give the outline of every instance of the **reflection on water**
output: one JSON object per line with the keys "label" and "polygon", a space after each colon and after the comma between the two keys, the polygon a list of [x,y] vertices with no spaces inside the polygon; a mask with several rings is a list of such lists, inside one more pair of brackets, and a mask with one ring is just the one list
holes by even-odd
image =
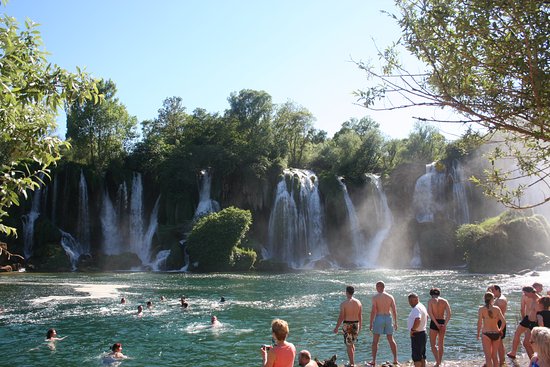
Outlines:
{"label": "reflection on water", "polygon": [[[310,272],[274,275],[224,274],[197,275],[172,273],[44,274],[21,273],[0,276],[0,354],[9,357],[11,366],[100,366],[104,354],[114,342],[121,342],[130,359],[120,362],[121,366],[171,366],[178,365],[211,366],[260,365],[259,347],[271,341],[270,321],[277,316],[288,321],[291,329],[289,339],[299,349],[309,349],[316,358],[325,359],[337,353],[340,365],[346,357],[342,336],[331,333],[338,315],[339,305],[344,298],[345,284],[356,285],[356,296],[364,304],[364,319],[368,325],[371,296],[375,293],[374,285],[377,280],[384,280],[387,289],[396,299],[400,328],[395,335],[398,345],[399,358],[403,361],[410,359],[410,342],[404,326],[410,309],[406,296],[413,291],[419,294],[422,302],[427,303],[429,289],[436,286],[442,289],[442,296],[450,301],[453,312],[446,339],[446,359],[481,359],[481,344],[475,339],[477,310],[487,285],[497,283],[509,298],[508,335],[512,335],[519,318],[519,302],[521,286],[538,281],[550,288],[550,272],[542,273],[537,276],[473,275],[457,271],[388,270],[359,270],[351,271]],[[358,361],[369,360],[372,335],[363,328],[357,348]],[[53,326],[65,340],[57,342],[56,348],[50,350],[43,340],[46,330]],[[379,346],[379,361],[390,360],[391,356],[387,343],[383,337]],[[223,325],[216,328],[211,327],[209,318],[215,314]],[[186,295],[190,307],[182,310],[179,301],[180,295]],[[136,309],[139,304],[144,305],[143,317],[136,317]],[[148,301],[154,302],[151,310],[144,306]],[[122,296],[128,300],[124,306],[119,303]],[[433,362],[433,356],[428,352],[428,360]],[[222,295],[227,302],[218,303]]]}

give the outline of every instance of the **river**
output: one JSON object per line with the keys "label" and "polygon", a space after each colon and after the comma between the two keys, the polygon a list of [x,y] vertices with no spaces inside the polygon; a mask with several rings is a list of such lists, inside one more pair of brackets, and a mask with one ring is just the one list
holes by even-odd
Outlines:
{"label": "river", "polygon": [[[507,349],[519,317],[518,310],[522,286],[538,281],[550,288],[550,272],[542,272],[537,276],[481,275],[460,271],[394,270],[331,270],[282,274],[246,273],[240,274],[132,273],[57,273],[51,274],[21,273],[1,274],[0,279],[0,365],[20,366],[103,366],[102,356],[115,341],[123,343],[123,353],[132,358],[122,361],[121,366],[261,366],[259,347],[271,341],[270,323],[275,317],[287,320],[290,327],[289,341],[294,343],[298,349],[309,349],[314,357],[325,359],[337,353],[339,365],[347,361],[342,335],[332,333],[338,315],[339,305],[345,298],[345,285],[350,284],[356,286],[356,296],[364,305],[364,319],[367,327],[362,331],[357,347],[357,361],[370,360],[372,335],[367,331],[371,297],[375,292],[374,283],[379,280],[386,282],[386,290],[394,296],[397,304],[399,329],[395,335],[400,361],[410,360],[410,342],[406,328],[406,319],[410,310],[407,300],[409,292],[417,292],[425,305],[430,287],[441,287],[443,297],[450,301],[453,313],[447,334],[445,360],[480,359],[483,355],[480,342],[475,339],[478,306],[482,305],[484,292],[489,284],[499,284],[509,300]],[[44,341],[48,328],[55,328],[59,336],[67,338],[57,342],[54,349]],[[391,360],[391,354],[385,337],[380,339],[378,361]],[[210,315],[216,315],[223,325],[218,328],[210,328]],[[179,302],[180,295],[185,295],[190,305],[188,309],[181,309]],[[136,309],[140,303],[145,309],[142,317],[136,317]],[[154,306],[149,310],[145,305],[150,299]],[[428,346],[428,361],[434,360]],[[121,297],[128,299],[125,305],[120,304]],[[218,302],[222,296],[227,300],[223,303]]]}

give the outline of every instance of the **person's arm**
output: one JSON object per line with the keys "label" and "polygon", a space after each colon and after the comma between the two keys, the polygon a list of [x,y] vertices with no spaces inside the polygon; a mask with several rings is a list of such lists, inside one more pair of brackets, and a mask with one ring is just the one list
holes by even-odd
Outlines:
{"label": "person's arm", "polygon": [[265,347],[261,347],[262,361],[262,366],[265,367],[272,367],[274,363],[275,359],[275,353],[271,347],[268,351]]}
{"label": "person's arm", "polygon": [[376,304],[375,298],[373,296],[372,300],[372,304],[370,316],[370,321],[369,330],[373,331],[373,323],[376,313],[377,313]]}
{"label": "person's arm", "polygon": [[395,301],[392,295],[391,300],[391,311],[393,316],[394,330],[397,330],[398,326],[397,319],[397,314]]}
{"label": "person's arm", "polygon": [[496,308],[498,311],[498,317],[501,322],[501,324],[499,330],[502,336],[503,331],[506,326],[506,321],[502,312],[500,309],[501,308],[496,307]]}
{"label": "person's arm", "polygon": [[541,314],[537,314],[537,320],[538,326],[542,327],[544,326],[544,322],[543,318]]}
{"label": "person's arm", "polygon": [[482,308],[479,308],[478,313],[477,331],[477,338],[479,341],[480,335],[482,324]]}
{"label": "person's arm", "polygon": [[448,301],[446,301],[445,319],[445,325],[443,326],[447,326],[448,323],[451,318],[451,316],[452,314],[450,305]]}
{"label": "person's arm", "polygon": [[335,335],[336,334],[338,333],[338,330],[341,324],[344,320],[344,308],[342,303],[340,306],[340,311],[336,326],[335,327],[333,331]]}
{"label": "person's arm", "polygon": [[439,329],[439,325],[440,326],[435,317],[433,311],[433,303],[431,299],[428,303],[428,315],[431,321],[433,321],[438,329]]}
{"label": "person's arm", "polygon": [[358,328],[358,332],[360,332],[362,328],[362,305],[360,301],[359,303],[359,313],[358,317],[359,319]]}

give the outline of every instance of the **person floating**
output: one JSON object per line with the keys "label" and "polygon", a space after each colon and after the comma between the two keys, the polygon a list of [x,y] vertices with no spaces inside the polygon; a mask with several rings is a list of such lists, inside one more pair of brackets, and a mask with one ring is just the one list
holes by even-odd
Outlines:
{"label": "person floating", "polygon": [[353,297],[355,290],[353,286],[350,285],[346,287],[346,297],[347,299],[340,304],[340,311],[336,326],[333,331],[336,335],[338,333],[340,325],[342,324],[342,329],[344,336],[344,343],[345,343],[349,360],[350,366],[355,366],[355,343],[357,342],[358,336],[362,326],[362,305],[360,301]]}
{"label": "person floating", "polygon": [[187,308],[188,306],[188,302],[187,302],[185,297],[183,296],[181,296],[180,299],[181,307],[183,308]]}
{"label": "person floating", "polygon": [[143,315],[143,307],[142,305],[138,305],[137,308],[137,313],[136,315],[140,317]]}
{"label": "person floating", "polygon": [[221,326],[221,322],[218,320],[217,316],[213,315],[211,318],[211,323],[212,327],[217,327]]}
{"label": "person floating", "polygon": [[126,300],[125,297],[122,297],[120,303],[121,304],[126,304]]}

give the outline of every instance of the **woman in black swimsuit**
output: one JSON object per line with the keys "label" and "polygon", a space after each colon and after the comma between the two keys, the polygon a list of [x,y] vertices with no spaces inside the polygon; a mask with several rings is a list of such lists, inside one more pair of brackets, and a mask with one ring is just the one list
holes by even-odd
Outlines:
{"label": "woman in black swimsuit", "polygon": [[[506,323],[500,308],[493,306],[494,296],[492,292],[487,292],[484,297],[485,305],[480,307],[478,313],[477,335],[477,339],[480,339],[481,332],[483,333],[482,342],[484,353],[485,355],[486,367],[498,367],[498,349],[501,342],[502,329],[505,327]],[[502,321],[499,328],[499,321]]]}

